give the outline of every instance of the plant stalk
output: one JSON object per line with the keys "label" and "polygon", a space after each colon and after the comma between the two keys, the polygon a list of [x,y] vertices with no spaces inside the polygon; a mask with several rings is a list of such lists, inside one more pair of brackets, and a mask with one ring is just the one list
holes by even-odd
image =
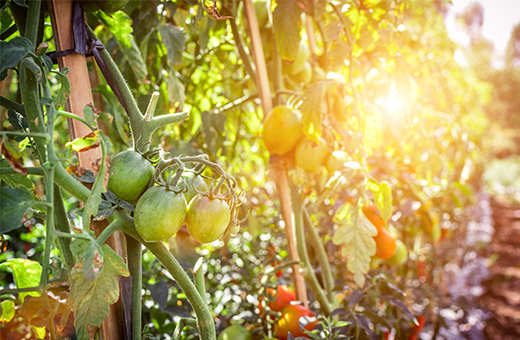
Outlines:
{"label": "plant stalk", "polygon": [[131,277],[132,277],[132,340],[141,340],[142,324],[142,244],[130,236],[126,235],[128,265]]}

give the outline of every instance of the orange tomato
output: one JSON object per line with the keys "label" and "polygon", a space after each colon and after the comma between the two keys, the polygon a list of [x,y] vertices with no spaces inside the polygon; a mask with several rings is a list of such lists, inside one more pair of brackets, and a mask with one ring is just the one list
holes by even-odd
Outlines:
{"label": "orange tomato", "polygon": [[[296,301],[296,295],[294,291],[290,287],[283,285],[279,285],[276,290],[277,294],[277,299],[269,304],[270,309],[277,312],[281,310],[292,301]],[[274,289],[267,288],[267,293],[274,297],[276,294]]]}
{"label": "orange tomato", "polygon": [[[300,328],[299,321],[301,317],[315,317],[314,313],[307,308],[301,305],[286,305],[282,310],[282,315],[276,325],[276,332],[275,336],[282,340],[286,340],[290,331],[293,337],[307,337],[305,333]],[[313,330],[316,324],[314,321],[305,325],[305,329],[309,331]]]}
{"label": "orange tomato", "polygon": [[377,209],[376,205],[372,204],[367,206],[366,205],[362,207],[362,210],[366,218],[375,226],[378,231],[384,229],[385,229],[385,223],[380,214],[379,210]]}
{"label": "orange tomato", "polygon": [[385,228],[381,228],[383,229],[378,230],[378,234],[374,238],[376,245],[376,256],[383,259],[389,259],[395,254],[397,246],[396,240]]}
{"label": "orange tomato", "polygon": [[301,120],[301,115],[297,110],[293,110],[285,106],[277,106],[267,115],[264,121],[261,136],[268,150],[273,154],[282,155],[294,149],[303,136],[303,132]]}

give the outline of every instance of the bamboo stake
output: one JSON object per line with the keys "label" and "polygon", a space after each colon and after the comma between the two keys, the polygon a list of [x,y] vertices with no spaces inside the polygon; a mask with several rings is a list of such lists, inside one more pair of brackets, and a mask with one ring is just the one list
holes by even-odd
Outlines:
{"label": "bamboo stake", "polygon": [[[74,114],[84,118],[83,110],[86,105],[93,102],[88,70],[85,56],[77,53],[73,53],[58,59],[60,70],[67,66],[70,70],[68,76],[71,87],[71,92],[66,104],[66,110]],[[57,51],[60,51],[74,48],[74,41],[72,23],[73,1],[69,0],[49,0],[48,2],[56,47]],[[109,315],[103,322],[101,328],[101,337],[107,340],[124,339],[124,331],[120,322],[122,313],[120,303],[118,302],[111,306]],[[79,166],[97,173],[93,168],[93,164],[102,157],[100,148],[95,148],[87,151],[78,153]],[[91,132],[87,126],[76,120],[68,119],[70,140],[87,135]],[[106,243],[116,251],[122,248],[115,235],[111,235]],[[99,222],[92,223],[92,227],[96,236],[108,225],[105,221]]]}
{"label": "bamboo stake", "polygon": [[[265,60],[258,23],[252,0],[244,0],[244,7],[250,34],[251,48],[253,58],[256,68],[256,73],[259,96],[261,100],[264,117],[272,110],[272,98]],[[288,246],[289,256],[291,260],[299,261],[295,237],[291,203],[288,183],[287,168],[282,157],[278,157],[271,155],[270,173],[276,185],[281,205],[283,219],[285,223],[285,230]],[[300,274],[300,265],[296,264],[292,266],[293,272],[293,278],[296,294],[299,300],[303,302],[305,306],[309,306],[304,277]]]}

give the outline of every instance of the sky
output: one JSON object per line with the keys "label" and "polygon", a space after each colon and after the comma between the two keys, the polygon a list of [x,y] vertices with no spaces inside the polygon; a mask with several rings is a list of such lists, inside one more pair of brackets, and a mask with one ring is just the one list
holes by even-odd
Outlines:
{"label": "sky", "polygon": [[[509,40],[511,32],[514,26],[520,22],[520,0],[477,0],[484,7],[484,19],[482,31],[485,38],[493,41],[497,52],[499,56],[503,54]],[[463,44],[467,43],[463,33],[457,31],[454,18],[456,13],[461,13],[467,5],[476,0],[451,0],[453,4],[450,15],[446,22],[450,35],[454,40]]]}

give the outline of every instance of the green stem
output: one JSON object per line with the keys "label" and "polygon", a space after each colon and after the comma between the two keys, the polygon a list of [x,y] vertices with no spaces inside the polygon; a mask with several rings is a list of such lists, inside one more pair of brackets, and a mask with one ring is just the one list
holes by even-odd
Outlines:
{"label": "green stem", "polygon": [[131,277],[132,277],[132,340],[141,340],[142,324],[142,247],[141,243],[130,236],[126,235],[127,251],[128,265]]}
{"label": "green stem", "polygon": [[[65,234],[65,233],[70,234],[71,230],[65,207],[63,201],[62,195],[59,186],[54,185],[54,204],[55,208],[54,212],[55,218],[55,226],[57,230]],[[75,259],[70,249],[71,240],[66,238],[58,238],[57,240],[58,246],[63,257],[64,262],[69,272],[75,264]]]}
{"label": "green stem", "polygon": [[3,96],[0,96],[0,106],[1,106],[7,109],[12,109],[18,112],[24,116],[26,115],[24,106]]}
{"label": "green stem", "polygon": [[43,292],[44,288],[42,285],[38,285],[40,286],[22,288],[10,289],[0,289],[0,294],[16,294],[26,292],[33,292],[31,291]]}
{"label": "green stem", "polygon": [[143,240],[135,229],[132,218],[123,212],[115,211],[114,214],[115,218],[119,218],[124,221],[125,228],[124,232],[146,246],[157,258],[161,262],[176,281],[184,293],[193,308],[197,318],[198,329],[202,340],[216,340],[215,325],[211,313],[197,289],[185,271],[175,258],[162,243],[148,243]]}
{"label": "green stem", "polygon": [[197,263],[194,268],[194,277],[195,285],[206,306],[207,306],[207,300],[205,284],[204,272],[202,267],[203,263],[203,257],[202,257],[198,260],[201,261]]}
{"label": "green stem", "polygon": [[320,265],[322,273],[323,282],[328,296],[328,300],[333,304],[336,302],[335,298],[333,293],[334,283],[333,277],[328,259],[327,254],[319,236],[313,224],[310,216],[307,209],[303,208],[304,224],[309,235],[312,243],[313,247],[317,253],[318,261]]}
{"label": "green stem", "polygon": [[26,24],[25,29],[25,37],[29,39],[36,48],[36,46],[40,21],[41,0],[33,0],[28,2],[28,8]]}
{"label": "green stem", "polygon": [[106,241],[113,233],[117,231],[122,230],[123,226],[123,224],[120,219],[115,218],[100,234],[99,234],[96,240],[99,246],[103,245]]}
{"label": "green stem", "polygon": [[85,203],[88,199],[91,193],[89,189],[84,186],[76,180],[69,174],[67,172],[61,163],[57,162],[55,168],[55,180],[56,184],[73,196],[80,200],[81,202]]}
{"label": "green stem", "polygon": [[320,303],[321,307],[326,315],[329,315],[332,311],[332,306],[330,301],[328,301],[327,297],[323,290],[320,286],[309,258],[305,241],[305,236],[303,222],[302,201],[299,189],[294,183],[290,182],[289,185],[290,186],[291,200],[294,217],[294,225],[298,252],[301,262],[302,268],[304,271],[304,276],[310,288]]}
{"label": "green stem", "polygon": [[0,36],[0,40],[5,40],[8,38],[18,30],[16,24],[14,24],[8,28],[1,33]]}
{"label": "green stem", "polygon": [[[44,171],[43,168],[39,167],[27,167],[27,174],[30,175],[37,175],[42,176],[44,175]],[[3,175],[14,175],[19,174],[17,171],[12,168],[8,167],[10,168],[0,168],[0,176]]]}
{"label": "green stem", "polygon": [[27,133],[23,132],[5,131],[1,131],[0,133],[3,135],[18,136],[34,138],[41,138],[45,140],[45,142],[49,142],[50,138],[50,135],[47,133]]}

